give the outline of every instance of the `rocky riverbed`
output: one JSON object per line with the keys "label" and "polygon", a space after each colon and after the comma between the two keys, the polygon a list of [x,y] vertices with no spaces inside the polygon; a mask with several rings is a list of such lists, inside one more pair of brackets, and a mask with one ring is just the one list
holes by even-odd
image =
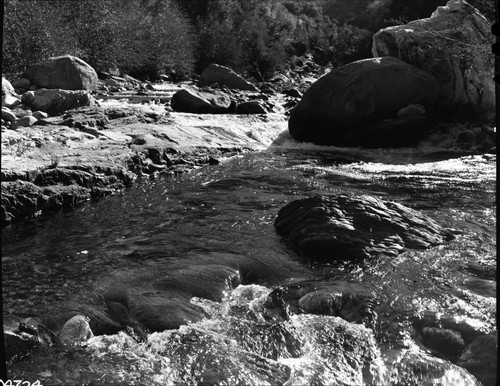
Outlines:
{"label": "rocky riverbed", "polygon": [[188,84],[178,85],[164,84],[151,87],[146,93],[126,90],[96,94],[97,105],[72,109],[55,116],[40,119],[32,126],[2,129],[2,216],[5,223],[46,212],[74,206],[83,201],[112,194],[129,186],[138,178],[154,179],[161,175],[172,175],[185,172],[205,164],[217,164],[223,159],[243,152],[261,149],[269,145],[286,127],[285,107],[280,104],[290,101],[292,97],[274,95],[273,110],[266,114],[194,114],[173,112],[169,104],[173,94],[183,88],[189,88]]}

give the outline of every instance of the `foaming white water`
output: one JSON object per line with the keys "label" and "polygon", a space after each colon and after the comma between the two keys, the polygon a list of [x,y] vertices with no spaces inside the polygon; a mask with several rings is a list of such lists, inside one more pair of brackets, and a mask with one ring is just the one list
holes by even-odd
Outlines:
{"label": "foaming white water", "polygon": [[[150,334],[145,342],[137,342],[123,332],[112,336],[101,336],[90,339],[87,344],[87,350],[92,354],[95,361],[110,366],[122,362],[142,375],[141,381],[156,385],[181,383],[187,385],[196,385],[200,382],[214,383],[220,385],[269,385],[282,384],[287,386],[340,384],[347,385],[398,384],[403,380],[412,384],[447,385],[477,385],[476,379],[464,370],[448,362],[431,356],[422,351],[414,343],[405,349],[389,350],[382,355],[371,330],[362,325],[349,323],[339,317],[303,314],[291,316],[288,320],[277,319],[266,305],[269,289],[258,285],[240,285],[228,294],[221,303],[195,298],[191,302],[203,307],[209,315],[208,319],[172,330]],[[124,380],[128,375],[122,367],[114,375],[114,381]]]}

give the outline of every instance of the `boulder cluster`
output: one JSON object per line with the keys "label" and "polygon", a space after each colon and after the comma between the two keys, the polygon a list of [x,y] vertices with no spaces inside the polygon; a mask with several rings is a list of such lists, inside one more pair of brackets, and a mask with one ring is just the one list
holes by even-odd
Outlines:
{"label": "boulder cluster", "polygon": [[204,114],[265,114],[275,111],[276,106],[270,102],[270,95],[276,94],[280,91],[288,97],[284,105],[285,109],[289,109],[295,105],[302,94],[299,89],[285,86],[286,83],[291,84],[291,80],[287,76],[276,77],[269,82],[263,83],[258,87],[244,79],[244,78],[227,67],[211,63],[202,73],[196,85],[179,91],[173,95],[171,102],[172,109],[177,112]]}
{"label": "boulder cluster", "polygon": [[[297,106],[291,112],[289,123],[290,134],[298,141],[311,142],[321,145],[379,147],[411,146],[425,138],[438,120],[459,118],[490,126],[495,118],[493,70],[493,57],[490,52],[492,41],[487,19],[479,11],[463,0],[449,0],[446,6],[440,7],[428,18],[380,30],[373,37],[373,58],[354,62],[333,70],[321,78],[309,88]],[[479,136],[476,145],[481,148],[484,136]],[[487,137],[488,143],[494,143],[494,138]]]}
{"label": "boulder cluster", "polygon": [[90,94],[96,87],[98,78],[94,69],[82,60],[69,55],[53,57],[44,62],[33,65],[26,70],[22,77],[15,80],[11,83],[6,79],[2,77],[2,127],[13,129],[20,127],[28,127],[36,124],[41,119],[46,118],[50,115],[57,115],[65,111],[79,107],[96,105],[96,101]]}

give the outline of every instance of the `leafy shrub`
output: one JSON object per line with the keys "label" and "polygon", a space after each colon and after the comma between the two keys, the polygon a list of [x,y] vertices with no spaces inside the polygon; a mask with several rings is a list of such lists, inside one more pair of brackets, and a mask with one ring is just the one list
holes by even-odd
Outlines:
{"label": "leafy shrub", "polygon": [[57,9],[52,7],[52,3],[40,1],[5,0],[4,7],[3,43],[2,51],[3,55],[3,71],[7,74],[19,75],[30,65],[54,55],[71,54],[76,54],[75,43],[63,22]]}
{"label": "leafy shrub", "polygon": [[107,70],[118,67],[128,72],[153,76],[161,70],[174,71],[179,74],[189,74],[193,71],[194,57],[193,39],[190,24],[180,11],[176,4],[168,0],[99,0],[68,0],[64,1],[50,0],[6,0],[3,43],[4,72],[19,74],[29,65],[52,56],[66,54],[76,55],[86,61],[98,71]]}

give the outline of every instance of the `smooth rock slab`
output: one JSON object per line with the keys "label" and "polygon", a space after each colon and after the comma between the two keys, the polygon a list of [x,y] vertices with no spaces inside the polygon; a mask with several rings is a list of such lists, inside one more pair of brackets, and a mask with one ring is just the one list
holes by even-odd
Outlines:
{"label": "smooth rock slab", "polygon": [[364,259],[383,254],[396,257],[404,248],[423,249],[444,243],[453,238],[452,234],[433,220],[419,212],[395,202],[385,201],[369,196],[353,197],[341,195],[336,197],[316,196],[291,202],[279,211],[275,224],[278,233],[290,241],[303,254],[312,258],[334,260]]}

